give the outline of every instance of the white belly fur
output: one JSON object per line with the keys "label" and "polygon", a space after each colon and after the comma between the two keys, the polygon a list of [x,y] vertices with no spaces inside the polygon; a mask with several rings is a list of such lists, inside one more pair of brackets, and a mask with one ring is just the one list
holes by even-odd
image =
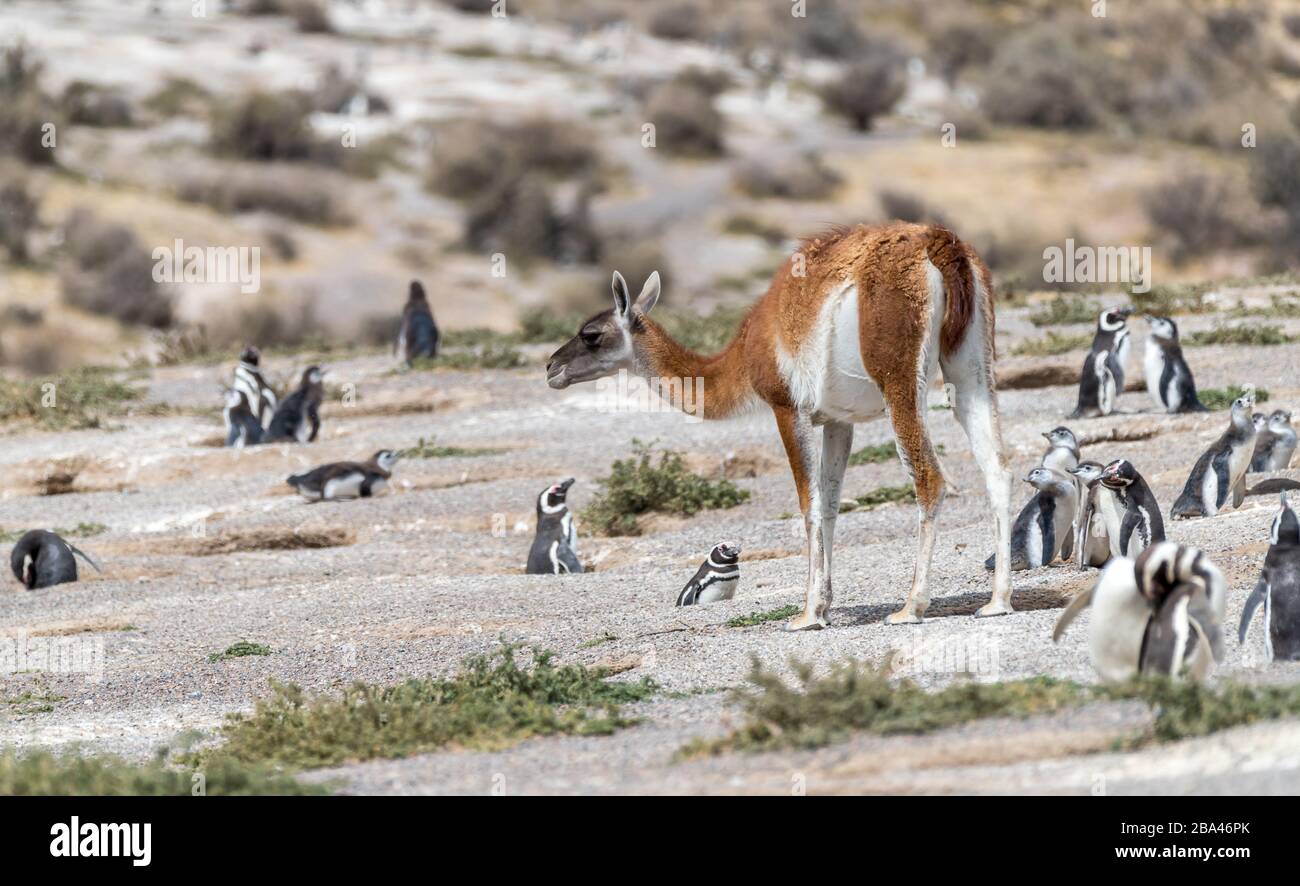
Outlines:
{"label": "white belly fur", "polygon": [[357,473],[328,481],[324,487],[323,491],[325,499],[340,499],[355,498],[359,496],[361,484],[364,480],[364,475]]}
{"label": "white belly fur", "polygon": [[1164,363],[1162,352],[1158,345],[1148,341],[1145,346],[1144,361],[1144,371],[1148,392],[1158,407],[1165,408],[1159,389],[1159,385]]}

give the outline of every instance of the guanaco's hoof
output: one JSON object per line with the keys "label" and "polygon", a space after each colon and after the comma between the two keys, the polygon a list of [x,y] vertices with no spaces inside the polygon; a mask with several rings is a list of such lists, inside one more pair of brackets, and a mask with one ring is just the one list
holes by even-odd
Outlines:
{"label": "guanaco's hoof", "polygon": [[975,613],[975,617],[979,618],[1006,615],[1015,611],[1009,602],[1005,603],[993,602],[991,602],[982,607]]}
{"label": "guanaco's hoof", "polygon": [[922,623],[924,617],[910,609],[904,608],[890,614],[884,619],[885,624],[890,625],[917,624]]}
{"label": "guanaco's hoof", "polygon": [[786,623],[783,629],[787,632],[793,632],[815,630],[820,630],[830,625],[825,618],[819,618],[802,614]]}

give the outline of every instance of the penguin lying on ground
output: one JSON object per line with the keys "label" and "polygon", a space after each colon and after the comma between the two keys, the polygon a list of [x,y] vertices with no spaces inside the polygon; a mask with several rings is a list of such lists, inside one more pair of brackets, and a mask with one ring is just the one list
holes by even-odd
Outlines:
{"label": "penguin lying on ground", "polygon": [[291,476],[285,481],[310,501],[354,499],[360,497],[370,497],[386,488],[394,466],[400,457],[395,451],[385,449],[377,452],[366,462],[337,462],[320,466],[306,473]]}
{"label": "penguin lying on ground", "polygon": [[539,495],[536,506],[537,524],[535,537],[530,550],[526,568],[526,574],[560,574],[585,572],[576,554],[576,523],[567,506],[566,493],[575,481],[570,478],[543,490]]}
{"label": "penguin lying on ground", "polygon": [[1264,606],[1265,641],[1270,660],[1300,661],[1300,522],[1283,494],[1281,498],[1281,510],[1272,523],[1270,538],[1271,542],[1260,577],[1244,608],[1239,625],[1239,642],[1244,645],[1251,620],[1260,604]]}
{"label": "penguin lying on ground", "polygon": [[1165,531],[1159,505],[1145,480],[1132,464],[1124,459],[1119,459],[1106,466],[1099,478],[1099,485],[1113,496],[1115,507],[1111,507],[1105,499],[1099,496],[1100,513],[1105,524],[1111,556],[1135,558],[1148,546],[1165,540]]}
{"label": "penguin lying on ground", "polygon": [[740,546],[724,542],[716,545],[691,579],[678,595],[676,605],[680,607],[732,599],[738,584]]}
{"label": "penguin lying on ground", "polygon": [[1256,440],[1249,470],[1259,472],[1284,470],[1288,468],[1297,444],[1297,434],[1290,424],[1291,412],[1276,410],[1267,416],[1260,413],[1255,414]]}
{"label": "penguin lying on ground", "polygon": [[1203,516],[1213,516],[1226,505],[1231,494],[1233,508],[1239,507],[1246,496],[1245,477],[1254,452],[1255,430],[1252,414],[1254,395],[1250,390],[1233,402],[1228,430],[1196,461],[1182,492],[1171,509],[1171,518],[1182,519]]}
{"label": "penguin lying on ground", "polygon": [[1084,461],[1069,472],[1078,481],[1080,489],[1076,510],[1074,551],[1081,572],[1087,566],[1101,567],[1112,557],[1107,526],[1109,521],[1117,525],[1122,521],[1115,515],[1108,520],[1107,514],[1117,514],[1121,507],[1116,500],[1114,492],[1099,483],[1104,467],[1100,462]]}
{"label": "penguin lying on ground", "polygon": [[226,392],[226,403],[223,409],[223,418],[226,430],[225,446],[239,448],[246,446],[259,444],[263,441],[264,429],[250,408],[244,391],[233,388]]}
{"label": "penguin lying on ground", "polygon": [[260,369],[260,352],[256,347],[250,345],[242,352],[239,363],[234,372],[233,390],[244,394],[250,410],[261,428],[265,428],[269,422],[277,407],[277,397],[274,390],[266,380]]}
{"label": "penguin lying on ground", "polygon": [[81,557],[98,572],[102,571],[94,559],[56,534],[45,530],[31,530],[24,534],[14,546],[10,556],[11,568],[16,578],[29,589],[37,589],[68,582],[77,582],[78,572],[74,554]]}
{"label": "penguin lying on ground", "polygon": [[1048,448],[1041,460],[1040,466],[1062,473],[1067,473],[1078,466],[1080,455],[1079,446],[1076,438],[1072,431],[1064,426],[1060,426],[1048,432],[1044,432],[1043,436],[1048,440]]}
{"label": "penguin lying on ground", "polygon": [[320,425],[319,408],[324,396],[323,377],[325,371],[316,366],[311,366],[304,371],[299,387],[281,402],[270,422],[264,441],[269,443],[278,442],[311,442],[316,439]]}
{"label": "penguin lying on ground", "polygon": [[440,342],[440,334],[422,286],[418,281],[412,281],[403,314],[394,351],[409,365],[413,360],[421,358],[433,358],[437,356]]}
{"label": "penguin lying on ground", "polygon": [[1095,586],[1075,597],[1057,621],[1052,638],[1057,643],[1075,617],[1085,608],[1092,606],[1089,646],[1091,661],[1101,679],[1121,682],[1140,673],[1180,678],[1185,673],[1198,681],[1205,677],[1213,663],[1223,659],[1222,620],[1226,603],[1226,585],[1222,573],[1197,548],[1161,541],[1146,549],[1135,561],[1125,557],[1115,558],[1106,566]]}
{"label": "penguin lying on ground", "polygon": [[1124,390],[1126,362],[1130,345],[1127,321],[1132,309],[1104,309],[1099,317],[1090,352],[1085,360],[1081,374],[1077,406],[1070,418],[1105,416],[1113,411],[1117,397]]}
{"label": "penguin lying on ground", "polygon": [[1144,369],[1148,391],[1158,408],[1168,413],[1205,412],[1209,410],[1199,401],[1191,371],[1184,359],[1180,344],[1177,326],[1171,319],[1149,315],[1146,319],[1150,327],[1150,333],[1145,344]]}
{"label": "penguin lying on ground", "polygon": [[[1064,559],[1070,559],[1073,542],[1072,528],[1077,508],[1077,486],[1070,476],[1040,466],[1029,473],[1025,480],[1038,491],[1022,509],[1013,524],[1011,536],[1011,570],[1020,571],[1048,565],[1059,555]],[[994,556],[990,555],[984,566],[990,571],[994,569]]]}

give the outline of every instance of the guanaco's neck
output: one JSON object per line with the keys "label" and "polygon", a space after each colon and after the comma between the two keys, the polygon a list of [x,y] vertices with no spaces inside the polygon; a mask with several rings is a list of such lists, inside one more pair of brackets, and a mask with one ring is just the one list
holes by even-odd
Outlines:
{"label": "guanaco's neck", "polygon": [[634,336],[636,372],[650,384],[662,398],[678,409],[709,419],[721,418],[736,412],[753,394],[744,358],[744,335],[748,319],[742,320],[739,328],[725,349],[716,355],[704,356],[679,344],[660,325],[643,315],[638,319],[639,327]]}

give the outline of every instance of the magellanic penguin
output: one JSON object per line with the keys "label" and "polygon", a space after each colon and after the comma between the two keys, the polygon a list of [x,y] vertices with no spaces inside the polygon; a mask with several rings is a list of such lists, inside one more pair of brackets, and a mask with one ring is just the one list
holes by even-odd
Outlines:
{"label": "magellanic penguin", "polygon": [[1068,473],[1078,466],[1080,455],[1079,446],[1076,438],[1072,431],[1064,426],[1060,426],[1042,434],[1048,440],[1048,448],[1041,461],[1039,466],[1062,473]]}
{"label": "magellanic penguin", "polygon": [[102,571],[93,558],[52,532],[44,530],[31,530],[24,534],[15,545],[11,553],[11,567],[15,577],[29,589],[37,589],[68,582],[77,582],[78,572],[74,554],[81,557],[97,571]]}
{"label": "magellanic penguin", "polygon": [[1300,661],[1300,521],[1283,493],[1281,500],[1281,510],[1273,521],[1270,534],[1271,545],[1267,553],[1261,575],[1243,610],[1239,627],[1239,642],[1244,645],[1251,620],[1262,602],[1264,608],[1265,642],[1270,660]]}
{"label": "magellanic penguin", "polygon": [[1239,507],[1246,496],[1245,477],[1254,453],[1255,429],[1252,414],[1254,403],[1254,392],[1250,390],[1233,402],[1229,426],[1226,432],[1197,460],[1181,493],[1171,509],[1171,518],[1182,519],[1203,516],[1213,516],[1228,503],[1230,494],[1233,508]]}
{"label": "magellanic penguin", "polygon": [[337,462],[320,466],[306,473],[290,476],[286,482],[295,488],[305,498],[312,501],[341,500],[369,497],[384,490],[391,476],[393,468],[400,457],[398,453],[385,449],[377,452],[366,462]]}
{"label": "magellanic penguin", "polygon": [[1297,434],[1290,424],[1291,412],[1276,410],[1266,417],[1261,414],[1256,414],[1256,442],[1249,470],[1260,472],[1284,470],[1288,468],[1297,445]]}
{"label": "magellanic penguin", "polygon": [[1111,555],[1134,558],[1147,547],[1165,540],[1165,531],[1159,505],[1145,480],[1132,463],[1124,459],[1117,459],[1104,468],[1098,482],[1101,487],[1112,495],[1115,507],[1111,507],[1106,499],[1099,497],[1099,511],[1106,526]]}
{"label": "magellanic penguin", "polygon": [[1196,548],[1162,541],[1146,549],[1136,560],[1120,556],[1107,564],[1095,585],[1074,598],[1059,618],[1052,636],[1057,643],[1075,617],[1085,608],[1092,606],[1089,647],[1092,664],[1103,681],[1123,681],[1142,674],[1204,679],[1214,662],[1223,660],[1222,621],[1226,603],[1226,585],[1221,571]]}
{"label": "magellanic penguin", "polygon": [[225,446],[238,448],[261,443],[264,436],[263,428],[251,409],[244,391],[236,388],[226,391],[226,402],[222,412],[226,430]]}
{"label": "magellanic penguin", "polygon": [[687,606],[731,599],[738,584],[740,546],[724,542],[716,545],[691,579],[678,595],[676,606]]}
{"label": "magellanic penguin", "polygon": [[265,436],[265,442],[313,442],[316,438],[320,428],[319,409],[324,397],[323,370],[317,366],[310,366],[304,371],[299,387],[282,401],[276,410]]}
{"label": "magellanic penguin", "polygon": [[[1040,467],[1030,472],[1024,480],[1038,490],[1017,516],[1012,528],[1011,541],[1011,570],[1016,571],[1031,569],[1050,564],[1058,555],[1067,560],[1071,557],[1073,542],[1073,525],[1077,508],[1077,486],[1071,476]],[[994,557],[990,555],[985,564],[986,569],[994,570]]]}
{"label": "magellanic penguin", "polygon": [[560,574],[585,572],[577,556],[577,533],[575,520],[568,508],[566,499],[568,491],[575,481],[570,478],[544,489],[539,495],[536,504],[537,525],[535,537],[529,553],[526,569],[526,574]]}
{"label": "magellanic penguin", "polygon": [[1090,352],[1085,360],[1081,374],[1077,406],[1070,418],[1105,416],[1111,414],[1125,383],[1125,367],[1130,345],[1127,321],[1132,309],[1106,309],[1100,313]]}
{"label": "magellanic penguin", "polygon": [[278,403],[275,391],[266,380],[260,369],[260,352],[256,347],[250,345],[245,348],[234,372],[233,389],[244,394],[250,410],[262,428],[267,426],[276,410]]}
{"label": "magellanic penguin", "polygon": [[[1075,536],[1074,549],[1080,572],[1088,566],[1101,567],[1112,557],[1107,526],[1107,513],[1117,515],[1121,509],[1112,490],[1099,483],[1104,467],[1100,462],[1084,461],[1069,472],[1078,481],[1080,490],[1074,527]],[[1115,515],[1112,520],[1118,526],[1122,521]]]}
{"label": "magellanic penguin", "polygon": [[1208,410],[1198,399],[1194,379],[1182,353],[1177,326],[1170,318],[1147,316],[1150,332],[1145,345],[1144,370],[1148,391],[1158,408],[1168,413],[1203,412]]}
{"label": "magellanic penguin", "polygon": [[412,361],[422,358],[435,358],[439,352],[440,335],[423,287],[418,281],[412,281],[410,285],[408,299],[404,309],[398,336],[395,345],[395,353],[409,365]]}

